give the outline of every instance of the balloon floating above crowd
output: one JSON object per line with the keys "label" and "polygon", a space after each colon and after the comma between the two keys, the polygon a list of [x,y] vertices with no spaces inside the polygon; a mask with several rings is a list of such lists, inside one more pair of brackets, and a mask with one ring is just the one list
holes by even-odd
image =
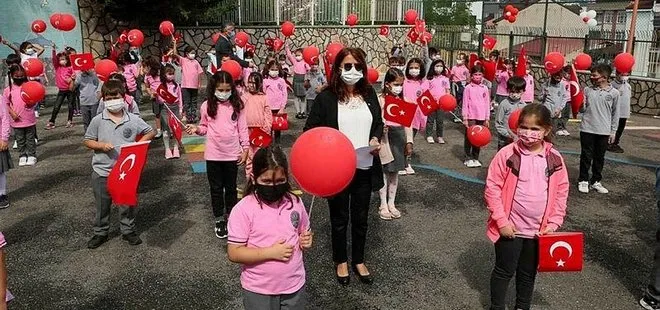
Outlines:
{"label": "balloon floating above crowd", "polygon": [[31,30],[35,33],[40,33],[44,32],[47,28],[46,22],[40,19],[39,19],[34,21],[33,21],[31,25]]}
{"label": "balloon floating above crowd", "polygon": [[506,5],[504,9],[503,18],[504,19],[508,21],[510,23],[514,23],[517,19],[518,14],[520,10],[512,5]]}
{"label": "balloon floating above crowd", "polygon": [[173,23],[169,21],[164,21],[160,23],[159,28],[160,33],[164,36],[170,36],[174,35],[175,31],[175,29]]}
{"label": "balloon floating above crowd", "polygon": [[293,35],[295,31],[295,26],[292,22],[288,21],[287,21],[282,24],[281,29],[282,34],[286,37],[289,37]]}
{"label": "balloon floating above crowd", "polygon": [[596,11],[592,10],[588,10],[590,11],[582,11],[579,15],[580,18],[583,22],[584,23],[590,27],[595,27],[598,23],[596,19],[596,15],[597,15]]}

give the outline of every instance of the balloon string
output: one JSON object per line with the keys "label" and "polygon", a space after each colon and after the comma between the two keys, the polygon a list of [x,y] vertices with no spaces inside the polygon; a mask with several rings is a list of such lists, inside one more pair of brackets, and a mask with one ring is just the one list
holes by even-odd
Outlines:
{"label": "balloon string", "polygon": [[308,227],[308,231],[311,231],[311,219],[313,207],[314,206],[315,196],[312,196],[312,200],[310,206],[308,214],[309,223]]}
{"label": "balloon string", "polygon": [[67,45],[66,41],[63,35],[63,32],[60,31],[60,35],[63,43],[62,47],[65,48]]}

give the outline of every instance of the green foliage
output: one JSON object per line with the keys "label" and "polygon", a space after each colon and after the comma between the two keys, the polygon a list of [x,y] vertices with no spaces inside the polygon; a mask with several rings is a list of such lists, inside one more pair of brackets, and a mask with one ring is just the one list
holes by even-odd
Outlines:
{"label": "green foliage", "polygon": [[170,20],[176,25],[193,25],[199,23],[219,22],[223,16],[235,8],[235,1],[223,0],[94,0],[98,3],[102,4],[107,12],[114,18],[123,21],[134,22],[140,25],[157,25],[164,20]]}
{"label": "green foliage", "polygon": [[476,25],[476,18],[470,14],[469,3],[470,2],[445,0],[424,0],[424,18],[427,24],[432,25],[463,25],[472,26]]}

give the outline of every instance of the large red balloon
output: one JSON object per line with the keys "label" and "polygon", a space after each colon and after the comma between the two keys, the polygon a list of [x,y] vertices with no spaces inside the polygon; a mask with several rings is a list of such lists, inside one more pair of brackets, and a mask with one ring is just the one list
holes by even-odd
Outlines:
{"label": "large red balloon", "polygon": [[557,52],[552,52],[548,54],[547,54],[544,60],[544,66],[546,70],[549,74],[553,74],[559,72],[563,68],[565,60],[563,55],[561,53]]}
{"label": "large red balloon", "polygon": [[160,23],[159,28],[160,33],[164,36],[170,36],[174,34],[175,33],[175,29],[173,24],[171,21],[167,21],[167,20]]}
{"label": "large red balloon", "polygon": [[438,105],[441,110],[446,112],[450,112],[455,110],[457,106],[457,101],[455,97],[450,94],[446,94],[442,96],[439,99]]}
{"label": "large red balloon", "polygon": [[334,63],[335,58],[337,55],[344,47],[341,43],[333,42],[328,45],[326,49],[326,57],[330,64]]}
{"label": "large red balloon", "polygon": [[144,37],[143,33],[139,30],[137,29],[133,29],[128,32],[127,36],[127,40],[130,45],[134,47],[140,47],[143,43],[144,41]]}
{"label": "large red balloon", "polygon": [[293,35],[295,31],[295,26],[292,22],[288,21],[287,21],[282,24],[281,29],[282,34],[286,37],[289,37]]}
{"label": "large red balloon", "polygon": [[512,12],[513,8],[514,8],[513,6],[509,4],[510,5],[506,5],[504,9],[505,12]]}
{"label": "large red balloon", "polygon": [[47,28],[45,21],[39,19],[34,21],[33,22],[31,25],[31,30],[36,33],[40,33],[44,32]]}
{"label": "large red balloon", "polygon": [[619,53],[614,59],[613,64],[617,71],[623,73],[630,73],[634,67],[635,61],[634,56],[629,53]]}
{"label": "large red balloon", "polygon": [[38,59],[36,58],[30,58],[23,62],[22,65],[25,70],[26,75],[29,77],[36,77],[40,76],[43,72],[44,70],[44,66],[42,62]]}
{"label": "large red balloon", "polygon": [[409,25],[413,25],[417,19],[418,18],[418,14],[416,10],[412,9],[410,9],[406,11],[404,17],[405,22]]}
{"label": "large red balloon", "polygon": [[508,121],[508,125],[509,127],[514,133],[517,132],[519,121],[519,120],[522,110],[521,108],[514,110],[510,115]]}
{"label": "large red balloon", "polygon": [[509,23],[513,23],[515,22],[517,18],[516,15],[511,15],[506,17],[505,17]]}
{"label": "large red balloon", "polygon": [[246,33],[242,31],[237,33],[234,40],[236,45],[242,48],[245,47],[249,40],[249,35]]}
{"label": "large red balloon", "polygon": [[300,187],[305,191],[313,195],[321,197],[328,197],[338,194],[350,184],[356,171],[357,163],[355,151],[351,142],[344,134],[335,129],[327,127],[317,127],[302,134],[293,144],[290,155],[290,164],[291,172]]}
{"label": "large red balloon", "polygon": [[44,86],[40,82],[36,81],[29,81],[22,84],[21,89],[21,98],[25,103],[28,108],[33,106],[39,102],[44,99],[46,90]]}
{"label": "large red balloon", "polygon": [[222,64],[220,70],[223,71],[228,72],[232,77],[234,81],[236,81],[240,79],[242,72],[242,68],[239,63],[234,60],[229,60],[223,63]]}
{"label": "large red balloon", "polygon": [[590,55],[583,53],[579,53],[574,60],[574,65],[577,70],[587,70],[591,67],[592,61],[592,59]]}
{"label": "large red balloon", "polygon": [[353,13],[348,15],[346,20],[346,24],[350,26],[355,26],[358,22],[358,17],[357,15]]}
{"label": "large red balloon", "polygon": [[109,59],[103,59],[96,63],[95,67],[95,71],[98,77],[101,81],[107,81],[107,80],[111,74],[117,72],[118,68],[117,64],[113,61]]}
{"label": "large red balloon", "polygon": [[370,84],[374,84],[378,81],[379,77],[379,71],[374,68],[368,68],[367,73],[367,77],[368,81]]}
{"label": "large red balloon", "polygon": [[303,58],[307,64],[311,65],[316,64],[318,63],[318,59],[320,52],[318,48],[314,46],[310,46],[303,49],[302,54]]}
{"label": "large red balloon", "polygon": [[476,147],[483,147],[487,145],[491,140],[491,134],[489,128],[481,125],[473,125],[468,128],[468,139],[471,144]]}
{"label": "large red balloon", "polygon": [[283,41],[279,38],[275,38],[273,41],[273,50],[277,52],[281,50],[281,49],[284,45],[284,41]]}
{"label": "large red balloon", "polygon": [[54,28],[59,30],[60,24],[60,22],[62,15],[61,13],[54,13],[50,16],[49,20],[51,24]]}
{"label": "large red balloon", "polygon": [[70,31],[74,29],[76,25],[76,20],[74,16],[70,14],[64,13],[60,16],[59,23],[59,27],[58,29],[62,31]]}

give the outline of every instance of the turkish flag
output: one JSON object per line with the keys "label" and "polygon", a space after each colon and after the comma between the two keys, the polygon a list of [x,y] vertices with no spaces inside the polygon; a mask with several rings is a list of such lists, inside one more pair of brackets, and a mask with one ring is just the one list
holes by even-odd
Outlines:
{"label": "turkish flag", "polygon": [[426,30],[426,24],[424,20],[418,19],[415,22],[415,26],[414,28],[416,33],[419,35],[423,34]]}
{"label": "turkish flag", "polygon": [[95,65],[93,59],[93,57],[91,53],[84,53],[80,54],[72,54],[69,56],[72,67],[73,70],[84,71],[91,69],[93,69]]}
{"label": "turkish flag", "polygon": [[427,116],[438,109],[438,104],[431,94],[430,90],[427,90],[419,96],[417,100],[417,104],[421,112],[426,116]]}
{"label": "turkish flag", "polygon": [[257,147],[263,148],[267,147],[271,144],[272,140],[272,137],[267,133],[261,129],[259,128],[252,128],[249,136],[250,142],[251,145]]}
{"label": "turkish flag", "polygon": [[287,130],[289,129],[288,116],[287,114],[276,114],[278,115],[273,115],[273,118],[272,129],[278,131]]}
{"label": "turkish flag", "polygon": [[253,45],[249,43],[248,42],[245,46],[245,50],[246,52],[250,52],[254,54],[255,53],[255,49],[256,49],[255,45]]}
{"label": "turkish flag", "polygon": [[484,69],[484,78],[485,78],[491,82],[495,80],[496,73],[497,69],[497,64],[495,61],[489,60],[485,60],[482,62]]}
{"label": "turkish flag", "polygon": [[496,38],[486,35],[484,35],[483,44],[484,47],[489,50],[492,50],[495,46],[497,42]]}
{"label": "turkish flag", "polygon": [[329,61],[326,54],[326,56],[324,59],[324,65],[326,77],[326,80],[330,80],[331,79],[332,71],[332,65]]}
{"label": "turkish flag", "polygon": [[413,44],[416,43],[417,39],[419,38],[419,34],[415,31],[415,27],[412,27],[408,33],[407,36]]}
{"label": "turkish flag", "polygon": [[123,145],[118,158],[107,179],[107,189],[112,199],[112,202],[117,205],[124,205],[133,207],[137,205],[137,191],[142,171],[146,162],[148,148],[150,141],[144,141]]}
{"label": "turkish flag", "polygon": [[473,53],[472,52],[469,56],[468,68],[470,68],[470,69],[476,65],[481,65],[482,63],[477,54]]}
{"label": "turkish flag", "polygon": [[214,75],[217,71],[217,69],[216,64],[215,66],[212,62],[211,64],[211,71]]}
{"label": "turkish flag", "polygon": [[571,65],[571,69],[569,81],[569,87],[571,98],[571,107],[574,119],[577,115],[584,102],[584,94],[580,86],[580,82],[579,82],[575,68]]}
{"label": "turkish flag", "polygon": [[161,83],[156,90],[156,94],[165,102],[169,104],[173,104],[177,99],[177,97],[170,93],[167,88],[166,84]]}
{"label": "turkish flag", "polygon": [[527,65],[526,52],[524,47],[522,47],[519,54],[516,67],[515,76],[522,77],[526,76]]}
{"label": "turkish flag", "polygon": [[385,98],[384,111],[385,109],[384,119],[389,121],[394,122],[406,127],[410,127],[416,112],[417,107],[418,106],[412,103],[409,103],[399,98],[390,95],[386,95]]}
{"label": "turkish flag", "polygon": [[182,143],[182,137],[183,131],[180,122],[174,113],[168,108],[168,123],[173,132],[172,133],[176,139],[181,145]]}
{"label": "turkish flag", "polygon": [[581,271],[583,267],[583,247],[584,237],[582,232],[558,232],[539,236],[539,261],[538,272]]}
{"label": "turkish flag", "polygon": [[126,43],[127,41],[128,34],[128,30],[124,30],[120,35],[118,38],[117,43],[122,44]]}

